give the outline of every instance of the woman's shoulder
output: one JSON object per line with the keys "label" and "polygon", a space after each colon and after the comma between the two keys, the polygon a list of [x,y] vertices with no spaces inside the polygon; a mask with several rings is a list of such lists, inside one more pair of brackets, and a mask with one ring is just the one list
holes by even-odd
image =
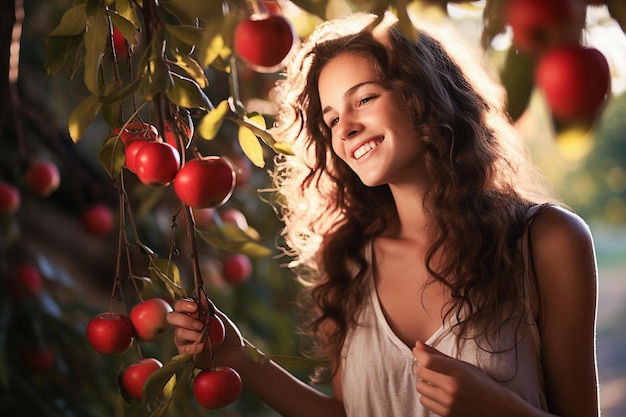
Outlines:
{"label": "woman's shoulder", "polygon": [[571,248],[579,245],[586,246],[591,244],[591,232],[589,226],[578,214],[559,205],[555,204],[547,204],[536,213],[530,226],[530,232],[535,252],[542,249],[547,251],[554,250]]}
{"label": "woman's shoulder", "polygon": [[550,204],[545,207],[535,215],[530,226],[530,236],[534,263],[536,272],[540,281],[549,280],[554,283],[569,284],[576,280],[595,280],[595,256],[592,235],[588,224],[577,214],[558,205]]}

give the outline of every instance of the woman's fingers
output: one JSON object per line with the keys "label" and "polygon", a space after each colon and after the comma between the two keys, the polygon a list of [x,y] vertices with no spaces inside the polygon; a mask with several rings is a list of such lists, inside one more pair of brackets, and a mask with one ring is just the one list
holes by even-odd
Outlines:
{"label": "woman's fingers", "polygon": [[174,311],[180,312],[183,313],[191,313],[196,312],[198,307],[196,303],[196,302],[191,299],[182,299],[177,301],[174,305]]}

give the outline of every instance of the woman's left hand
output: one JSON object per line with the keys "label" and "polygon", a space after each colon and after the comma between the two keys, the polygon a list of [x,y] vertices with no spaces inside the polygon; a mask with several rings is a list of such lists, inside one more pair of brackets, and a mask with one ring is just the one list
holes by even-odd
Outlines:
{"label": "woman's left hand", "polygon": [[421,394],[420,402],[428,409],[441,416],[477,416],[484,417],[494,415],[503,415],[498,412],[504,388],[491,379],[488,375],[475,366],[448,356],[429,346],[419,340],[413,349],[413,353],[416,359],[415,372],[418,378],[416,385],[417,392]]}

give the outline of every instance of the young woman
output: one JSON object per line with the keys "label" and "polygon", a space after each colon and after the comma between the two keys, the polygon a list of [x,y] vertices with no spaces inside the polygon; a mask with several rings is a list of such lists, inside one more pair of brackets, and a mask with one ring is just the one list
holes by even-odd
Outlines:
{"label": "young woman", "polygon": [[[386,20],[371,30],[371,15],[358,14],[321,25],[294,57],[277,89],[281,109],[274,134],[291,145],[296,156],[278,158],[273,179],[284,202],[284,235],[294,271],[305,286],[301,304],[306,314],[305,330],[311,338],[311,354],[328,360],[334,395],[328,397],[296,379],[272,361],[257,362],[245,354],[237,327],[222,314],[227,324],[227,342],[214,350],[214,365],[225,364],[239,371],[245,386],[284,416],[406,417],[411,416],[595,416],[599,415],[595,345],[596,269],[592,239],[588,227],[578,216],[550,201],[504,111],[503,94],[472,59],[465,60],[462,48],[454,53],[424,30],[411,42]],[[187,314],[195,311],[195,303],[181,299],[169,317],[180,354],[202,353],[201,324]]]}

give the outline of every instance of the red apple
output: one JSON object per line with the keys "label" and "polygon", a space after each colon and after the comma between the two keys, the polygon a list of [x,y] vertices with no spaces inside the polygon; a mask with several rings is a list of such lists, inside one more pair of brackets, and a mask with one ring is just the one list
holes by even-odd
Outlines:
{"label": "red apple", "polygon": [[127,169],[133,173],[137,173],[136,157],[140,149],[144,146],[149,143],[155,142],[157,140],[153,138],[142,138],[136,137],[130,140],[125,146],[125,164]]}
{"label": "red apple", "polygon": [[585,23],[585,4],[580,0],[506,0],[505,7],[505,18],[511,27],[513,34],[513,43],[521,51],[532,53],[539,52],[550,46],[566,43],[578,43]]}
{"label": "red apple", "polygon": [[214,370],[206,369],[197,374],[193,382],[193,393],[195,398],[200,405],[207,409],[215,409],[224,407],[233,403],[239,398],[242,390],[242,382],[238,373],[233,369],[229,367],[216,367]]}
{"label": "red apple", "polygon": [[609,65],[603,54],[598,49],[579,46],[559,46],[546,51],[539,60],[535,72],[536,85],[542,90],[547,103],[555,117],[563,121],[593,121],[601,112],[610,93],[610,87],[611,81]]}
{"label": "red apple", "polygon": [[255,15],[243,19],[236,26],[234,34],[234,50],[253,70],[260,72],[274,72],[281,68],[295,41],[295,33],[291,24],[283,15],[277,14]]}
{"label": "red apple", "polygon": [[81,224],[84,230],[88,233],[95,236],[106,236],[112,231],[114,223],[114,218],[111,209],[107,205],[101,204],[95,204],[88,207],[83,213],[81,219]]}
{"label": "red apple", "polygon": [[158,137],[158,132],[155,126],[148,123],[140,122],[129,122],[123,129],[119,128],[114,128],[114,133],[119,136],[123,144],[126,145],[132,140],[137,139],[147,139],[156,140]]}
{"label": "red apple", "polygon": [[147,380],[152,374],[163,366],[161,362],[154,358],[144,358],[137,362],[128,366],[122,373],[121,378],[121,384],[124,391],[132,398],[137,401],[141,401],[143,398],[143,389]]}
{"label": "red apple", "polygon": [[206,350],[216,347],[222,344],[225,338],[225,327],[222,320],[217,316],[213,315],[209,317],[209,324],[208,322],[209,330],[209,334],[210,344],[208,343],[206,344],[205,349]]}
{"label": "red apple", "polygon": [[136,174],[141,182],[147,185],[154,186],[166,186],[174,180],[180,167],[180,155],[177,149],[168,143],[157,141],[147,143],[138,150],[135,159],[135,164]]}
{"label": "red apple", "polygon": [[132,345],[134,332],[133,325],[129,318],[124,315],[118,313],[106,312],[93,317],[88,323],[87,328],[87,340],[94,350],[103,354],[113,354],[125,352]]}
{"label": "red apple", "polygon": [[170,327],[167,321],[167,315],[173,310],[170,304],[162,298],[156,297],[141,302],[132,308],[130,314],[130,318],[136,334],[139,339],[143,341],[151,341],[155,339],[162,333]]}
{"label": "red apple", "polygon": [[205,208],[215,208],[225,203],[231,197],[235,184],[235,173],[231,164],[226,160],[218,156],[208,156],[200,159],[193,159],[187,162],[180,170],[176,176],[174,183],[174,189],[179,199],[184,203],[194,209]]}
{"label": "red apple", "polygon": [[43,284],[43,280],[40,271],[36,266],[29,264],[22,264],[17,268],[16,273],[17,283],[19,287],[19,291],[22,291],[27,294],[33,296],[39,295],[42,290]]}
{"label": "red apple", "polygon": [[13,214],[17,211],[20,205],[21,201],[21,197],[18,189],[10,183],[0,180],[0,216]]}
{"label": "red apple", "polygon": [[35,195],[42,197],[47,197],[59,187],[60,183],[60,175],[56,164],[51,161],[38,161],[31,166],[26,172],[25,177],[25,184]]}
{"label": "red apple", "polygon": [[53,350],[48,346],[32,346],[25,349],[23,353],[23,357],[24,361],[28,368],[34,371],[43,371],[47,370],[51,368],[55,361],[55,355]]}
{"label": "red apple", "polygon": [[223,260],[223,269],[224,277],[232,284],[238,285],[246,281],[251,277],[252,269],[252,265],[250,259],[247,255],[238,253],[230,256]]}

